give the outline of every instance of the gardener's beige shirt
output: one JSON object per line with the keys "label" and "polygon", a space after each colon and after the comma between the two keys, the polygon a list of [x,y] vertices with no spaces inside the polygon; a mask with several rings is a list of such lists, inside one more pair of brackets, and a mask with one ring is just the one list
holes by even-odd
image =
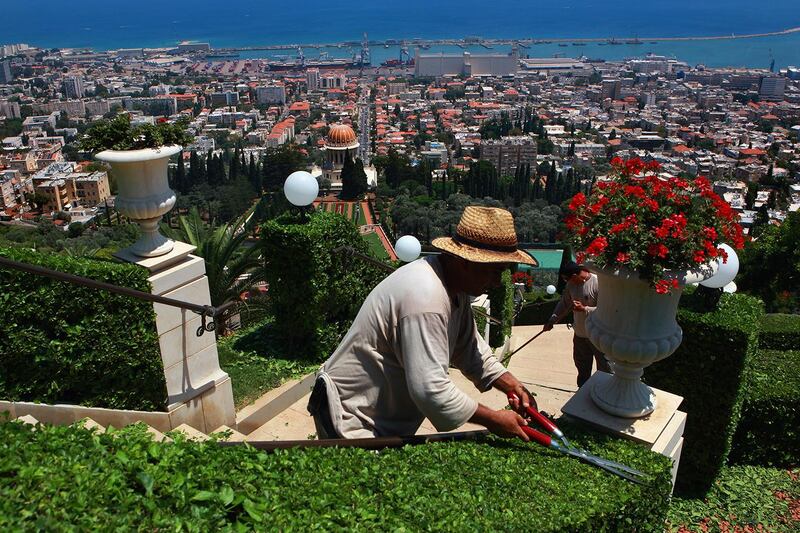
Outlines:
{"label": "gardener's beige shirt", "polygon": [[585,283],[578,285],[567,283],[559,301],[550,320],[554,321],[565,309],[572,308],[574,300],[580,301],[587,308],[586,312],[573,312],[574,322],[574,334],[578,337],[586,338],[588,335],[585,324],[588,314],[594,311],[597,305],[598,291],[598,279],[596,275],[592,273],[590,277]]}
{"label": "gardener's beige shirt", "polygon": [[507,371],[491,353],[491,349],[477,332],[469,297],[461,293],[452,301],[445,287],[438,258],[428,257],[403,266],[380,283],[367,297],[347,335],[325,364],[321,375],[326,382],[332,421],[338,432],[346,438],[415,434],[426,416],[439,431],[453,430],[467,422],[477,410],[478,403],[456,387],[447,375],[450,364],[458,368],[482,391],[488,390],[496,379]]}

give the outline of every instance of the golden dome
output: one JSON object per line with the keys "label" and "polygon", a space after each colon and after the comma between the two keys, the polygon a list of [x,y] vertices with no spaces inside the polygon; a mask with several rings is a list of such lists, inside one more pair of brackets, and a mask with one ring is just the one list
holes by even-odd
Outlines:
{"label": "golden dome", "polygon": [[330,146],[336,146],[340,147],[347,146],[354,144],[357,144],[357,137],[352,127],[346,124],[336,124],[330,127],[326,140],[326,144]]}

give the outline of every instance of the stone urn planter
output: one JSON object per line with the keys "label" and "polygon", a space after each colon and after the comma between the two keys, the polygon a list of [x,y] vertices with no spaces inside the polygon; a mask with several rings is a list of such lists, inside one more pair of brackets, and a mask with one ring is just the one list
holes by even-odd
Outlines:
{"label": "stone urn planter", "polygon": [[174,242],[161,234],[158,229],[162,216],[171,210],[175,204],[177,198],[168,185],[168,159],[182,150],[180,146],[173,145],[164,147],[122,151],[106,150],[95,155],[98,160],[110,163],[118,186],[118,193],[115,200],[115,207],[122,214],[138,223],[144,235],[129,249],[135,254],[142,257],[157,257],[168,253],[173,250]]}
{"label": "stone urn planter", "polygon": [[682,331],[676,320],[677,309],[681,294],[685,285],[699,282],[713,275],[719,267],[715,262],[699,269],[680,273],[674,272],[667,275],[666,279],[677,279],[679,287],[666,294],[659,294],[635,272],[603,269],[591,264],[586,265],[598,276],[599,289],[598,305],[595,310],[587,316],[586,327],[590,340],[610,361],[614,374],[610,380],[594,386],[590,394],[596,405],[605,412],[620,417],[635,418],[650,414],[656,407],[655,394],[641,380],[644,368],[671,355],[682,342]]}

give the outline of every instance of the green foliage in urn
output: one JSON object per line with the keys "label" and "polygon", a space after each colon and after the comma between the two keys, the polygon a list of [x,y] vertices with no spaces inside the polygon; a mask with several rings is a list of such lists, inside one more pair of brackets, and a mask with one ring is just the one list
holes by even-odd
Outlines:
{"label": "green foliage in urn", "polygon": [[265,260],[265,274],[269,287],[270,306],[275,319],[274,326],[287,343],[287,349],[294,351],[298,358],[305,358],[323,360],[329,356],[351,324],[367,295],[386,275],[384,271],[342,251],[334,252],[339,247],[350,247],[363,254],[369,254],[368,246],[359,236],[355,226],[342,216],[316,210],[306,221],[299,221],[295,215],[288,214],[268,222],[261,227],[262,254]]}
{"label": "green foliage in urn", "polygon": [[227,531],[464,531],[609,532],[617,531],[662,532],[670,493],[670,460],[632,442],[568,428],[575,444],[653,475],[649,485],[637,485],[569,457],[533,444],[488,437],[485,441],[428,444],[374,452],[356,448],[307,448],[264,453],[246,445],[222,447],[214,442],[188,442],[176,435],[174,443],[154,443],[141,424],[105,435],[65,426],[29,426],[13,422],[0,424],[0,440],[3,444],[0,466],[0,531],[58,530]]}
{"label": "green foliage in urn", "polygon": [[[167,393],[152,303],[108,292],[78,286],[41,276],[3,268],[0,272],[0,312],[5,318],[4,330],[0,338],[0,400],[79,404],[89,406],[136,410],[162,410],[166,408]],[[15,261],[36,265],[150,293],[147,270],[132,265],[34,252],[29,250],[0,248],[0,255]]]}
{"label": "green foliage in urn", "polygon": [[703,494],[708,490],[728,457],[734,433],[739,422],[749,362],[758,350],[758,325],[763,315],[763,305],[760,300],[743,294],[723,294],[715,312],[703,312],[702,303],[694,291],[686,291],[682,297],[677,319],[683,331],[683,342],[673,355],[644,369],[647,385],[685,397],[680,409],[688,414],[684,435],[685,441],[677,478],[676,492],[687,494]]}
{"label": "green foliage in urn", "polygon": [[173,123],[161,122],[156,125],[148,124],[133,126],[129,114],[120,114],[112,119],[105,119],[93,124],[79,142],[79,147],[82,151],[96,153],[106,150],[134,150],[172,145],[187,146],[194,142],[193,136],[186,131],[187,121],[181,120]]}
{"label": "green foliage in urn", "polygon": [[763,349],[786,350],[800,350],[800,315],[775,313],[777,314],[766,314],[761,324],[760,347]]}
{"label": "green foliage in urn", "polygon": [[800,351],[762,350],[753,358],[747,384],[747,394],[744,401],[741,419],[734,438],[731,460],[738,463],[742,463],[783,467],[795,467],[800,465],[800,398],[797,393],[800,389]]}
{"label": "green foliage in urn", "polygon": [[569,203],[570,214],[564,219],[571,243],[575,246],[577,262],[581,263],[586,259],[603,268],[635,271],[661,294],[678,287],[678,281],[666,274],[671,270],[682,272],[699,268],[718,258],[727,259],[727,253],[718,246],[724,242],[737,249],[743,248],[744,242],[737,215],[728,204],[713,191],[709,179],[701,177],[691,181],[676,177],[664,178],[657,174],[659,166],[656,162],[644,163],[640,159],[622,160],[616,157],[612,162],[611,180],[596,183],[590,195],[576,194]]}

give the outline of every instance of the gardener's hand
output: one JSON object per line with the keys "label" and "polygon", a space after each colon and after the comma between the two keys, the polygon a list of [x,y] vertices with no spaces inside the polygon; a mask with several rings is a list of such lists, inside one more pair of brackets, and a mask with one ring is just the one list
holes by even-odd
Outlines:
{"label": "gardener's hand", "polygon": [[578,312],[586,312],[586,306],[585,306],[579,301],[574,299],[573,304],[573,311]]}
{"label": "gardener's hand", "polygon": [[553,323],[549,321],[543,325],[542,331],[549,331],[553,329]]}
{"label": "gardener's hand", "polygon": [[523,431],[522,427],[528,424],[517,412],[506,410],[501,410],[495,411],[479,404],[477,411],[469,421],[485,426],[492,433],[501,437],[508,438],[518,437],[526,442],[530,440],[527,434]]}
{"label": "gardener's hand", "polygon": [[529,406],[538,411],[538,407],[532,395],[516,377],[508,371],[496,380],[493,386],[507,395],[512,393],[516,396],[516,400],[510,400],[509,403],[514,410],[523,415],[526,415],[526,410]]}

